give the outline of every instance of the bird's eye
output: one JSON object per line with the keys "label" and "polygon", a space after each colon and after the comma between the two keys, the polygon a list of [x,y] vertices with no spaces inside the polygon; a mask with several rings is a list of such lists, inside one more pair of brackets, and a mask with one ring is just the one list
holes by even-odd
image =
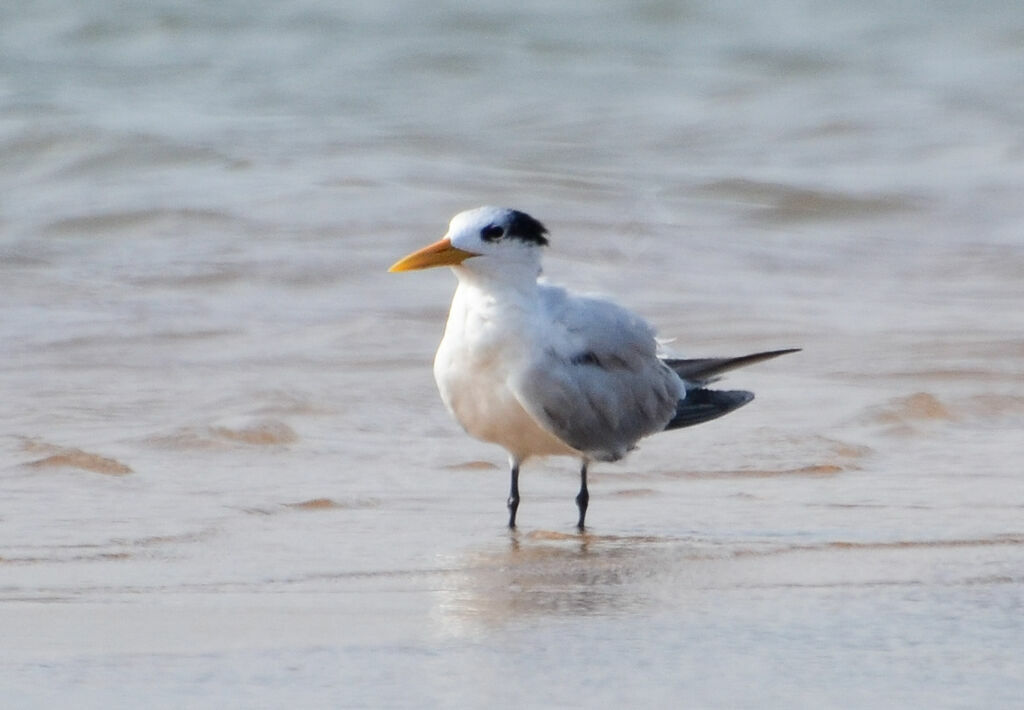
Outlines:
{"label": "bird's eye", "polygon": [[504,229],[497,225],[489,225],[481,230],[480,234],[482,239],[488,242],[492,242],[502,238],[504,235]]}

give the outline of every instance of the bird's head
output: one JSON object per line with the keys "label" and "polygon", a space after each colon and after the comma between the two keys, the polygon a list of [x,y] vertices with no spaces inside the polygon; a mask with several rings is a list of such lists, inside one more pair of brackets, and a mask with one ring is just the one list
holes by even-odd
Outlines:
{"label": "bird's head", "polygon": [[547,245],[546,229],[538,220],[523,212],[513,209],[494,207],[481,207],[459,213],[451,219],[447,233],[441,240],[408,255],[391,266],[389,270],[393,272],[415,270],[439,266],[462,266],[473,271],[514,270],[518,267],[527,267],[536,273],[539,269],[541,247]]}

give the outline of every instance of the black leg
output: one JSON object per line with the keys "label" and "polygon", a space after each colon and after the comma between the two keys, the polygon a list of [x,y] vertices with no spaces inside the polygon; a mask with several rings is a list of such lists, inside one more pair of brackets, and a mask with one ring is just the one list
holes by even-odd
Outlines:
{"label": "black leg", "polygon": [[520,500],[518,483],[519,471],[519,462],[512,459],[511,466],[511,475],[510,494],[507,502],[507,506],[509,510],[509,518],[508,527],[513,530],[516,526],[516,515]]}
{"label": "black leg", "polygon": [[577,526],[580,531],[584,530],[585,526],[585,519],[589,501],[589,493],[587,485],[587,462],[585,459],[582,463],[580,473],[580,490],[575,500],[579,511],[579,516]]}

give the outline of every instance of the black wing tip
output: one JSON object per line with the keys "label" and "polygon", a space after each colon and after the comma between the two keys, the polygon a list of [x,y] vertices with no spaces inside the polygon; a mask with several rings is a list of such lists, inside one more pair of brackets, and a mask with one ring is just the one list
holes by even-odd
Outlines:
{"label": "black wing tip", "polygon": [[685,398],[678,402],[676,413],[664,428],[668,430],[700,424],[723,416],[751,402],[755,397],[753,392],[742,390],[711,390],[703,388],[695,388],[687,391]]}
{"label": "black wing tip", "polygon": [[710,390],[699,388],[686,393],[688,399],[693,392],[707,393],[710,400],[721,405],[730,406],[737,408],[749,403],[755,398],[755,394],[751,391],[743,390]]}
{"label": "black wing tip", "polygon": [[744,362],[751,364],[764,361],[785,355],[803,351],[801,347],[793,347],[775,350],[763,351],[735,358],[736,361]]}
{"label": "black wing tip", "polygon": [[784,355],[801,351],[801,348],[788,348],[776,350],[759,352],[737,357],[719,358],[706,358],[690,359],[666,358],[662,361],[684,379],[692,382],[706,384],[717,379],[724,373],[739,368],[755,364]]}

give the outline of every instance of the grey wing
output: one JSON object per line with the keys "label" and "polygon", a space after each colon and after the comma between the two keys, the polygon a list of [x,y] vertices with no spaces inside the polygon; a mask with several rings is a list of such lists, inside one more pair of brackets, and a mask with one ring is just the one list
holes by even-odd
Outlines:
{"label": "grey wing", "polygon": [[799,352],[800,348],[788,348],[779,350],[761,352],[738,357],[722,358],[686,359],[665,358],[664,362],[684,380],[697,384],[707,384],[715,381],[723,374],[728,371],[774,358],[789,353]]}
{"label": "grey wing", "polygon": [[643,321],[613,304],[598,300],[573,298],[563,294],[553,305],[554,324],[561,329],[562,338],[548,344],[510,384],[521,404],[542,426],[573,448],[596,460],[617,460],[626,454],[640,438],[662,430],[675,414],[683,389],[682,382],[657,356],[653,330]]}

